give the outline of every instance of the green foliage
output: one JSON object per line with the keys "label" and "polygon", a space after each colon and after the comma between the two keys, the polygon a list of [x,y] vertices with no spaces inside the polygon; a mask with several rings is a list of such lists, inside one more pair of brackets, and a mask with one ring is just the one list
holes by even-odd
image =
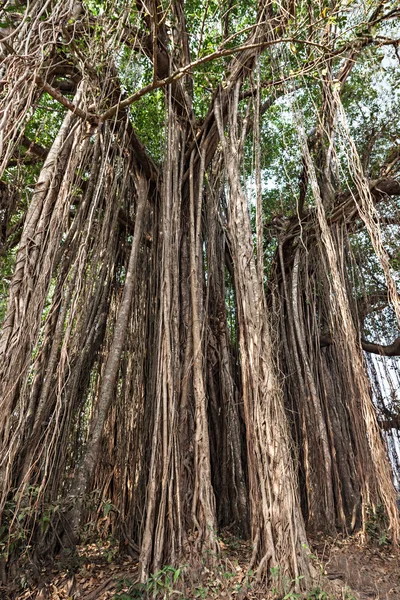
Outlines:
{"label": "green foliage", "polygon": [[[28,485],[22,489],[13,490],[6,501],[0,528],[0,559],[8,560],[12,556],[17,554],[28,560],[38,539],[45,540],[47,535],[52,536],[59,526],[60,520],[64,522],[76,500],[72,495],[59,501],[45,501],[40,495],[40,485]],[[107,544],[98,543],[108,563],[113,561],[118,552],[118,543],[110,535],[107,540]],[[88,512],[96,510],[99,502],[98,498],[99,492],[96,490],[84,496],[84,505]],[[96,522],[92,521],[85,525],[82,535],[82,541],[93,541],[94,533],[97,537],[99,533]],[[75,553],[68,549],[64,549],[64,554],[68,559],[69,565],[79,559]],[[104,508],[108,510],[108,503],[105,503]]]}
{"label": "green foliage", "polygon": [[390,539],[388,535],[388,520],[383,504],[379,504],[375,507],[370,505],[366,507],[366,512],[367,518],[365,526],[369,541],[378,545],[379,546],[384,546],[390,544]]}
{"label": "green foliage", "polygon": [[37,500],[39,493],[39,486],[29,485],[22,492],[18,490],[11,494],[5,505],[2,524],[0,527],[0,558],[6,559],[16,551],[22,554],[30,551],[31,547],[32,532],[33,522],[40,532],[42,538],[44,537],[51,526],[52,522],[58,518],[58,514],[62,509],[62,505],[56,502],[48,503],[43,503],[37,507]]}
{"label": "green foliage", "polygon": [[313,589],[307,594],[307,600],[329,600],[329,598],[328,594],[319,587],[317,587]]}
{"label": "green foliage", "polygon": [[283,574],[280,566],[275,567],[271,567],[270,572],[273,583],[271,590],[271,592],[275,598],[282,598],[282,600],[300,600],[302,596],[298,593],[292,591],[294,586],[305,577],[301,576],[294,579],[287,576]]}
{"label": "green foliage", "polygon": [[157,162],[161,162],[164,155],[164,133],[165,127],[164,98],[162,90],[157,90],[147,95],[141,100],[133,105],[130,111],[133,124],[141,140],[148,150],[153,159]]}
{"label": "green foliage", "polygon": [[[215,0],[191,0],[185,3],[185,12],[190,49],[193,60],[204,57],[222,48],[230,48],[237,47],[245,41],[249,32],[248,27],[253,24],[257,9],[257,4],[252,0],[246,3],[233,3],[226,0],[219,2]],[[208,110],[213,92],[218,84],[222,84],[226,76],[226,66],[230,61],[230,57],[223,57],[196,68],[193,74],[193,105],[196,116],[200,119],[204,117]],[[228,43],[224,40],[229,36]]]}
{"label": "green foliage", "polygon": [[51,97],[46,92],[41,96],[34,113],[27,124],[25,131],[25,136],[46,148],[50,147],[60,127],[65,114],[66,110],[62,105]]}
{"label": "green foliage", "polygon": [[116,587],[117,593],[112,598],[112,600],[137,600],[144,599],[146,591],[144,584],[137,584],[133,583],[131,579],[127,578],[123,578],[118,581]]}
{"label": "green foliage", "polygon": [[185,566],[176,568],[170,565],[166,565],[159,571],[149,576],[148,580],[144,583],[133,583],[129,580],[125,579],[119,582],[117,591],[120,592],[113,596],[112,600],[135,600],[149,598],[161,599],[165,600],[175,594],[179,593],[175,588],[179,583],[183,576],[185,571]]}
{"label": "green foliage", "polygon": [[195,588],[194,594],[195,598],[197,598],[201,600],[207,597],[208,592],[208,588],[207,587],[199,586]]}
{"label": "green foliage", "polygon": [[0,266],[0,324],[1,324],[6,314],[7,300],[9,287],[14,269],[16,251],[16,247],[7,254],[1,259]]}
{"label": "green foliage", "polygon": [[355,596],[350,592],[346,590],[344,594],[344,600],[356,600]]}

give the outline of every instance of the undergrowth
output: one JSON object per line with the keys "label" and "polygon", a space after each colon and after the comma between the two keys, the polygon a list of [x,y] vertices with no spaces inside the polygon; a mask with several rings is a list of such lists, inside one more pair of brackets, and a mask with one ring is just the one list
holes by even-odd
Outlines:
{"label": "undergrowth", "polygon": [[329,593],[320,586],[316,586],[307,592],[299,593],[292,590],[301,578],[293,579],[283,576],[279,567],[271,568],[270,573],[272,584],[265,597],[265,590],[261,592],[260,583],[256,581],[253,571],[249,571],[240,584],[234,584],[231,590],[221,584],[220,577],[228,581],[236,575],[228,571],[218,571],[214,573],[215,579],[215,585],[210,585],[210,580],[208,576],[208,584],[195,586],[188,591],[186,579],[187,572],[187,565],[176,568],[170,565],[166,565],[162,569],[151,575],[145,583],[135,583],[131,580],[126,578],[120,579],[117,584],[117,592],[111,600],[165,600],[176,597],[182,600],[228,598],[261,598],[271,600],[356,600],[352,593],[346,590],[342,591],[340,596]]}

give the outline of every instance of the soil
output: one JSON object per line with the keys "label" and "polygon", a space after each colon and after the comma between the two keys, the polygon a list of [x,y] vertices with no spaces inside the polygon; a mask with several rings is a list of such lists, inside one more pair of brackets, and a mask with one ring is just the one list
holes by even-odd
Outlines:
{"label": "soil", "polygon": [[[133,558],[117,559],[116,550],[110,543],[101,547],[90,545],[79,548],[78,556],[73,566],[64,571],[56,567],[43,569],[39,584],[29,585],[29,572],[21,573],[17,578],[14,589],[0,589],[0,600],[137,600],[153,597],[152,593],[156,588],[159,594],[157,598],[183,600],[201,599],[208,600],[268,600],[286,596],[286,600],[296,600],[297,596],[289,593],[290,583],[274,572],[275,590],[280,589],[280,595],[260,589],[253,574],[247,571],[252,551],[248,543],[227,534],[220,541],[220,557],[218,568],[211,570],[203,566],[197,574],[185,572],[184,566],[178,574],[170,567],[149,581],[149,595],[139,588],[132,589],[137,581],[138,573],[137,561]],[[358,538],[344,539],[338,538],[334,540],[314,540],[312,550],[313,561],[319,576],[316,587],[308,597],[313,600],[400,600],[400,554],[394,554],[389,547],[376,547],[363,545]],[[25,590],[17,592],[15,588],[25,586]]]}
{"label": "soil", "polygon": [[390,548],[382,548],[364,545],[353,539],[347,540],[339,540],[327,545],[318,544],[315,549],[321,561],[330,580],[336,580],[349,588],[357,600],[400,600],[400,554],[393,554]]}

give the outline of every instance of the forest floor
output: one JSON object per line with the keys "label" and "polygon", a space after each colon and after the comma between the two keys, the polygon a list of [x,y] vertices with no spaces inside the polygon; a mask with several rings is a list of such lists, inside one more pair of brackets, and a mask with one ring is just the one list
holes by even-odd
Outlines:
{"label": "forest floor", "polygon": [[[219,567],[212,571],[203,567],[202,571],[196,574],[196,583],[184,573],[184,567],[178,571],[168,566],[148,580],[147,589],[136,587],[138,572],[137,562],[131,558],[117,558],[115,549],[110,543],[102,546],[90,545],[79,548],[79,556],[72,570],[66,571],[54,568],[43,570],[39,586],[29,588],[22,592],[0,590],[0,600],[11,600],[137,600],[155,597],[164,599],[199,600],[267,600],[280,597],[286,600],[295,600],[300,597],[289,592],[290,583],[280,576],[279,570],[274,570],[273,577],[275,590],[267,592],[258,588],[253,574],[248,572],[251,550],[249,544],[229,535],[224,535],[219,543],[221,548]],[[309,596],[309,600],[400,600],[400,557],[391,553],[389,549],[362,545],[357,539],[337,539],[314,540],[312,559],[320,575],[320,582]],[[24,575],[20,573],[18,585],[24,582]]]}

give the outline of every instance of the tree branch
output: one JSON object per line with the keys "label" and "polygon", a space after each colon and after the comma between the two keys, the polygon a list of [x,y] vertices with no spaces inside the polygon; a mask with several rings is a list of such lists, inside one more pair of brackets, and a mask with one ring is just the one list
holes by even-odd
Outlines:
{"label": "tree branch", "polygon": [[[400,196],[400,181],[392,178],[383,178],[381,179],[370,181],[370,191],[375,201],[378,202],[388,196]],[[338,198],[339,203],[328,217],[329,224],[332,224],[344,218],[351,219],[358,215],[357,207],[354,202],[353,195],[349,192],[343,196]]]}
{"label": "tree branch", "polygon": [[[370,342],[364,339],[361,340],[362,349],[366,352],[383,356],[393,357],[394,356],[400,356],[400,337],[398,337],[392,344],[388,345],[383,345],[375,343]],[[331,332],[321,334],[319,342],[320,348],[323,348],[329,346],[333,343],[333,338]]]}
{"label": "tree branch", "polygon": [[281,43],[303,43],[301,44],[316,46],[322,49],[326,47],[311,41],[298,39],[294,38],[280,38],[276,40],[265,40],[250,44],[245,44],[236,48],[220,49],[206,56],[193,61],[189,64],[176,70],[169,76],[160,80],[154,81],[136,92],[124,100],[105,111],[99,118],[100,121],[104,121],[112,117],[120,110],[129,106],[151,91],[164,87],[179,80],[195,68],[223,57],[230,56],[248,50],[264,49],[269,46],[275,45]]}
{"label": "tree branch", "polygon": [[369,353],[385,356],[393,357],[394,356],[400,356],[400,337],[398,337],[392,344],[388,345],[383,345],[375,343],[370,342],[364,339],[361,340],[363,350]]}
{"label": "tree branch", "polygon": [[21,139],[21,145],[27,149],[27,153],[36,155],[38,157],[44,160],[47,155],[49,150],[29,138],[24,134]]}
{"label": "tree branch", "polygon": [[391,429],[396,429],[400,430],[400,414],[391,413],[391,414],[387,416],[386,417],[386,414],[384,419],[378,419],[378,422],[380,426],[384,431],[388,431]]}

